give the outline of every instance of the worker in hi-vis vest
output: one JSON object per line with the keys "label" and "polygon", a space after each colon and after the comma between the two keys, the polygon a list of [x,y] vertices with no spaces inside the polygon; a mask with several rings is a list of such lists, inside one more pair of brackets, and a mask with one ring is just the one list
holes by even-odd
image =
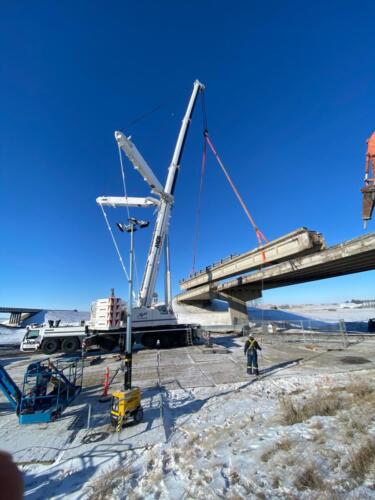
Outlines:
{"label": "worker in hi-vis vest", "polygon": [[257,354],[257,350],[262,350],[258,343],[251,334],[245,343],[244,350],[244,354],[247,355],[247,373],[252,374],[259,375],[258,364]]}

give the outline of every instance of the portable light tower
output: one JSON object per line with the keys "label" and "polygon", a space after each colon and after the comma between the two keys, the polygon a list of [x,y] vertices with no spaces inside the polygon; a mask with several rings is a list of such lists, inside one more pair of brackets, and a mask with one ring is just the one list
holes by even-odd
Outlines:
{"label": "portable light tower", "polygon": [[141,392],[139,387],[132,388],[132,319],[133,297],[133,280],[134,258],[134,233],[138,228],[140,229],[148,227],[149,223],[148,221],[139,220],[133,217],[128,217],[128,225],[117,223],[117,226],[121,232],[129,232],[131,237],[130,250],[130,257],[129,288],[126,337],[126,345],[122,340],[120,350],[123,354],[125,347],[124,387],[124,391],[117,391],[112,393],[111,412],[111,423],[116,426],[118,432],[120,432],[124,421],[130,416],[138,423],[143,419],[143,410],[141,406]]}
{"label": "portable light tower", "polygon": [[[129,232],[131,237],[130,250],[130,270],[128,284],[129,282],[127,321],[126,338],[125,361],[124,390],[131,389],[132,371],[132,320],[133,298],[133,285],[134,263],[134,233],[137,229],[137,227],[141,229],[149,226],[149,221],[139,220],[133,217],[128,217],[128,225],[117,223],[117,226],[121,232]],[[121,352],[124,352],[124,345],[122,341]]]}

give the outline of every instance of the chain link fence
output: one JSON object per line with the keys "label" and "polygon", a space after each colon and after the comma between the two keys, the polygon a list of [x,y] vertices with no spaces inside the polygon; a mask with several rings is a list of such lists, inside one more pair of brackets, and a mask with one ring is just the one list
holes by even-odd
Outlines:
{"label": "chain link fence", "polygon": [[[346,348],[349,344],[349,339],[344,319],[337,322],[322,322],[315,320],[305,319],[307,320],[285,320],[281,321],[265,320],[250,320],[248,325],[243,326],[239,325],[212,325],[202,327],[201,337],[204,341],[209,342],[211,333],[234,333],[245,336],[249,335],[253,335],[261,341],[267,343],[288,342],[308,344],[324,344],[329,348],[328,344],[332,344],[332,347],[341,348]],[[353,341],[360,341],[361,334],[354,339],[350,337]]]}
{"label": "chain link fence", "polygon": [[279,321],[261,320],[250,321],[248,326],[243,327],[242,334],[247,335],[251,334],[261,338],[263,342],[269,343],[283,341],[296,342],[308,344],[334,343],[346,348],[349,343],[345,322],[342,320],[330,323],[324,322],[320,324],[315,320],[295,320]]}

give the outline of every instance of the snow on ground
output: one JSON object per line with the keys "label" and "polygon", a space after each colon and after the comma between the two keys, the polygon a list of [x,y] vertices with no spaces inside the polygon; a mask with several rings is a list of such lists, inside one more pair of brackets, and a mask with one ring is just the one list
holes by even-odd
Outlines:
{"label": "snow on ground", "polygon": [[25,334],[26,330],[27,329],[21,328],[12,328],[4,326],[0,324],[0,345],[19,345],[21,342]]}
{"label": "snow on ground", "polygon": [[[82,458],[64,461],[42,472],[40,466],[27,471],[33,475],[33,481],[27,482],[26,498],[90,498],[169,499],[191,498],[198,499],[231,498],[338,498],[341,494],[348,498],[375,498],[375,423],[374,419],[375,395],[356,398],[371,378],[371,389],[375,392],[373,372],[364,372],[358,380],[354,375],[289,377],[285,379],[250,381],[244,384],[229,384],[211,388],[167,391],[163,396],[165,417],[173,423],[172,433],[167,441],[153,444],[142,449],[132,449],[110,455],[112,460],[103,461],[98,445],[98,452],[84,468]],[[288,426],[283,419],[282,400],[300,402],[333,397],[342,401],[327,412],[333,415],[311,416]],[[369,441],[374,446],[368,470],[357,470],[357,465],[351,462],[357,451]],[[71,482],[76,483],[85,480],[86,474],[91,475],[93,466],[100,470],[80,491],[70,495]],[[361,410],[354,405],[360,400],[363,404]],[[364,416],[364,409],[373,412]]]}
{"label": "snow on ground", "polygon": [[[346,498],[375,498],[375,422],[373,413],[364,417],[363,410],[375,410],[375,392],[373,372],[365,372],[358,382],[353,376],[324,377],[318,376],[292,377],[221,386],[215,389],[201,388],[189,391],[173,390],[165,395],[169,410],[175,417],[175,431],[167,442],[158,444],[137,457],[133,457],[122,465],[110,468],[85,488],[94,495],[100,489],[111,498],[158,498],[167,499],[190,498],[200,499],[227,498],[333,498],[345,494]],[[282,400],[309,401],[323,398],[332,399],[332,394],[340,398],[339,410],[333,404],[330,416],[311,416],[289,426],[283,421]],[[356,450],[367,443],[371,435],[371,461],[368,470],[358,471],[351,461]],[[361,410],[355,407],[359,393],[371,376],[372,399],[368,399]],[[187,404],[192,411],[181,411]]]}
{"label": "snow on ground", "polygon": [[[25,473],[26,499],[65,498],[193,499],[298,498],[375,498],[375,343],[371,340],[353,342],[347,351],[333,350],[317,345],[308,347],[284,342],[264,344],[261,361],[262,374],[259,379],[246,375],[243,348],[244,339],[232,336],[214,336],[215,347],[211,350],[203,346],[155,351],[142,350],[134,355],[134,382],[142,387],[145,418],[141,424],[127,426],[118,434],[108,425],[109,407],[96,402],[101,389],[97,384],[105,366],[117,367],[114,355],[106,355],[104,364],[85,368],[85,389],[76,404],[64,414],[62,419],[50,425],[18,427],[14,414],[7,413],[1,418],[0,441],[7,439],[7,449],[12,450],[12,435],[18,438],[16,458]],[[12,376],[20,377],[27,360],[21,361],[9,359]],[[86,430],[87,405],[90,401],[93,405],[94,423]],[[106,433],[102,441],[84,444],[83,439],[99,432]]]}
{"label": "snow on ground", "polygon": [[300,314],[309,318],[313,318],[332,321],[338,321],[339,319],[343,319],[348,322],[359,322],[363,321],[367,322],[369,318],[375,317],[375,308],[365,307],[350,307],[346,304],[318,304],[314,305],[310,305],[292,306],[286,310],[296,314]]}

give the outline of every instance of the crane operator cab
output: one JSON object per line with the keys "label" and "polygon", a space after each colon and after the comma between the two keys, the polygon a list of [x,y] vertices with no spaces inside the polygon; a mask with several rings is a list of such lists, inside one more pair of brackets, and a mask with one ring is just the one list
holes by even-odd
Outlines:
{"label": "crane operator cab", "polygon": [[139,387],[134,387],[128,390],[114,392],[112,393],[111,408],[111,424],[116,427],[118,432],[121,431],[122,426],[131,418],[136,423],[142,422],[143,416],[143,410],[141,406],[141,391]]}

